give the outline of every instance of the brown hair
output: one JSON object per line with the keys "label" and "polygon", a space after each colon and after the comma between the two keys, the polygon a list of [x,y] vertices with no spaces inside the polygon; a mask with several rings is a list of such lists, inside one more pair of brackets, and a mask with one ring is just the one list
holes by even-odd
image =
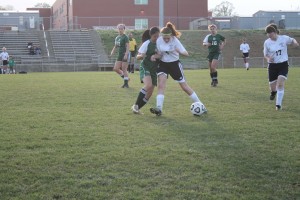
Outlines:
{"label": "brown hair", "polygon": [[178,30],[177,32],[175,25],[174,26],[171,22],[167,22],[166,26],[165,27],[161,29],[161,33],[164,34],[168,35],[169,34],[174,36],[178,38],[180,38],[181,34]]}
{"label": "brown hair", "polygon": [[208,29],[209,31],[211,27],[213,27],[217,28],[218,27],[214,24],[210,24],[212,25],[208,25]]}
{"label": "brown hair", "polygon": [[272,33],[273,32],[279,34],[279,31],[276,24],[270,24],[266,26],[265,31],[267,33]]}

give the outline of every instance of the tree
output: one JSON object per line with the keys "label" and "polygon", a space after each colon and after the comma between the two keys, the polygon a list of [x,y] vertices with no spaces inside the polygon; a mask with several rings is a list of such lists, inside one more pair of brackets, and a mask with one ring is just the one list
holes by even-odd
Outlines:
{"label": "tree", "polygon": [[218,17],[229,16],[233,16],[233,13],[234,7],[232,3],[227,1],[224,1],[222,2],[213,9],[213,16]]}
{"label": "tree", "polygon": [[44,2],[45,3],[38,3],[33,7],[38,8],[50,8],[51,7],[48,3]]}
{"label": "tree", "polygon": [[4,6],[0,6],[0,10],[14,10],[14,7],[11,5],[8,5]]}

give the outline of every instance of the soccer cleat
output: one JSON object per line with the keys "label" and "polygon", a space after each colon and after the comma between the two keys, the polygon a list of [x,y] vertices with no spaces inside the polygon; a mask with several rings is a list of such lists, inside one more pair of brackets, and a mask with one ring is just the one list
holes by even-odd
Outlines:
{"label": "soccer cleat", "polygon": [[218,82],[214,80],[212,83],[212,87],[216,87],[218,83],[216,83]]}
{"label": "soccer cleat", "polygon": [[272,91],[270,95],[270,100],[274,100],[276,96],[276,93],[278,92],[274,92]]}
{"label": "soccer cleat", "polygon": [[153,114],[157,114],[155,115],[158,116],[162,115],[162,111],[160,109],[156,108],[150,108],[150,112]]}
{"label": "soccer cleat", "polygon": [[280,105],[276,105],[276,109],[277,111],[282,110],[282,107]]}
{"label": "soccer cleat", "polygon": [[142,111],[141,113],[138,107],[138,105],[133,105],[131,108],[132,112],[135,114],[143,114]]}

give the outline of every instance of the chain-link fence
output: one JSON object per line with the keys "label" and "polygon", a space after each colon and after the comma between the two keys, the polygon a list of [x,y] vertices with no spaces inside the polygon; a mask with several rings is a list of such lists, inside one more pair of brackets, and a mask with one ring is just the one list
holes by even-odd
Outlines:
{"label": "chain-link fence", "polygon": [[[249,65],[252,67],[263,68],[265,68],[269,65],[264,57],[251,57],[247,60],[249,61]],[[300,57],[289,57],[289,63],[290,67],[295,67],[300,66]],[[244,59],[239,57],[234,57],[234,68],[244,68]]]}

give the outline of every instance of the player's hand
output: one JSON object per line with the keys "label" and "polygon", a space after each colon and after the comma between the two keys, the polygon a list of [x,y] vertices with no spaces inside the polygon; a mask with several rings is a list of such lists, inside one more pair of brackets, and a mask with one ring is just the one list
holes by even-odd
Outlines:
{"label": "player's hand", "polygon": [[270,57],[268,60],[268,63],[273,63],[274,62],[274,58]]}
{"label": "player's hand", "polygon": [[150,60],[153,62],[157,61],[155,60],[158,59],[157,55],[155,54],[151,56]]}

